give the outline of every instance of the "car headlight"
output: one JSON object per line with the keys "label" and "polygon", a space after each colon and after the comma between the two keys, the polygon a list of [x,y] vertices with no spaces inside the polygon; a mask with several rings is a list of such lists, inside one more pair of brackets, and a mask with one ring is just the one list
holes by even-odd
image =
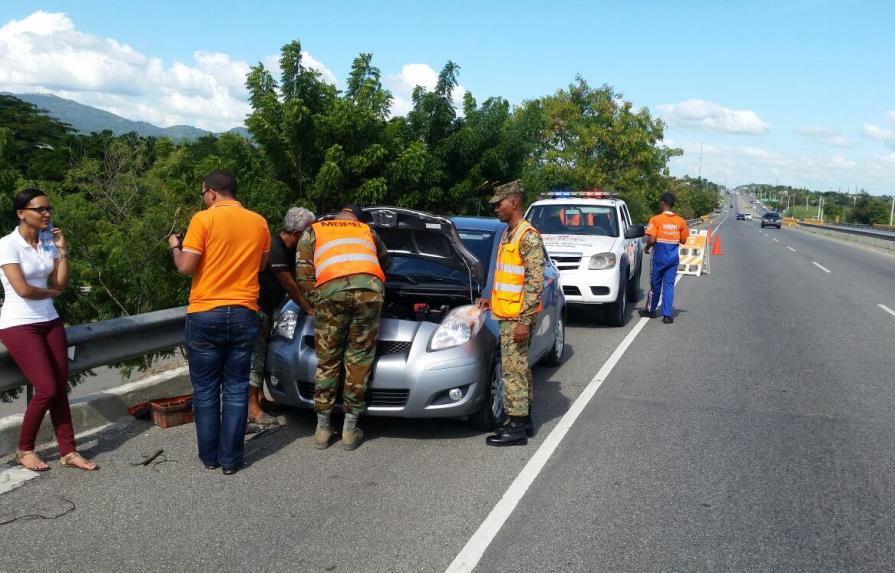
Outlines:
{"label": "car headlight", "polygon": [[465,305],[451,310],[445,317],[435,331],[430,342],[430,349],[437,350],[453,347],[467,342],[473,338],[481,329],[484,323],[484,313],[474,305]]}
{"label": "car headlight", "polygon": [[274,334],[282,337],[288,340],[292,341],[297,326],[298,318],[298,313],[294,310],[286,310],[280,314],[274,329]]}
{"label": "car headlight", "polygon": [[591,257],[588,264],[588,269],[594,270],[612,269],[616,264],[616,254],[609,252],[595,254]]}

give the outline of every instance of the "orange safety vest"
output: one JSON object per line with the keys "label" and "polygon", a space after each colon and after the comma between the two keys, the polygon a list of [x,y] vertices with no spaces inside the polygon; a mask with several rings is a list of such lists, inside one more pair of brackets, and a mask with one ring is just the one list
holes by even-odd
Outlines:
{"label": "orange safety vest", "polygon": [[315,235],[314,263],[317,286],[338,278],[358,274],[367,274],[375,276],[384,282],[385,276],[378,259],[376,246],[371,229],[367,224],[354,221],[331,220],[316,223],[312,225]]}
{"label": "orange safety vest", "polygon": [[523,218],[517,226],[509,242],[504,242],[508,230],[505,230],[499,248],[491,297],[491,311],[493,316],[506,319],[519,318],[522,308],[524,277],[524,262],[520,253],[521,240],[526,232],[539,232]]}

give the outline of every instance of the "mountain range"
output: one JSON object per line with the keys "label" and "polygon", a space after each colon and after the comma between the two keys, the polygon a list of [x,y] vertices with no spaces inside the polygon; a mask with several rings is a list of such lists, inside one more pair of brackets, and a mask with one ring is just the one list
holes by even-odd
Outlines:
{"label": "mountain range", "polygon": [[[46,111],[48,115],[71,126],[76,131],[83,134],[108,130],[117,135],[134,132],[142,136],[166,137],[178,142],[195,140],[212,132],[187,125],[179,125],[163,128],[147,122],[130,120],[103,110],[50,94],[21,94],[7,93],[7,94],[32,104]],[[249,132],[245,127],[241,126],[228,130],[251,140]]]}

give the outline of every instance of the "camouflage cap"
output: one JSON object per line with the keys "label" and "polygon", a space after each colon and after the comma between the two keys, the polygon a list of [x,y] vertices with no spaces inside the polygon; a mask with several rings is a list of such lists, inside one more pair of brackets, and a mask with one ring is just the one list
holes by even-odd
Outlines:
{"label": "camouflage cap", "polygon": [[517,180],[498,186],[494,188],[494,195],[489,199],[489,203],[495,204],[512,195],[518,194],[524,195],[524,189],[522,184],[522,180]]}

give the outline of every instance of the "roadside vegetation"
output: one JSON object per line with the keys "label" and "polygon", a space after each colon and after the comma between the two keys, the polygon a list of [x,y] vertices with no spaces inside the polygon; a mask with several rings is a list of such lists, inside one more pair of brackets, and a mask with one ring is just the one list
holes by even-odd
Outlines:
{"label": "roadside vegetation", "polygon": [[[198,194],[202,177],[215,167],[230,170],[238,177],[240,201],[266,217],[274,231],[288,206],[305,206],[321,214],[350,201],[361,205],[388,204],[444,214],[493,215],[487,203],[493,183],[522,178],[531,198],[556,187],[599,188],[620,192],[636,220],[645,221],[655,210],[660,193],[670,188],[679,194],[679,212],[690,218],[710,212],[717,204],[718,186],[701,179],[675,179],[668,174],[668,159],[683,153],[663,144],[664,124],[646,108],[635,106],[610,86],[594,87],[580,77],[565,87],[514,106],[501,96],[478,100],[468,91],[459,102],[451,97],[461,70],[453,61],[445,63],[434,89],[415,88],[407,116],[391,116],[392,95],[383,86],[371,54],[358,55],[341,91],[304,63],[297,40],[282,48],[279,78],[259,63],[246,77],[252,111],[245,121],[252,140],[230,133],[175,144],[169,139],[104,133],[78,134],[31,104],[0,94],[0,211],[10,213],[13,193],[31,185],[44,189],[54,202],[54,223],[67,232],[72,260],[72,286],[56,305],[67,324],[77,324],[183,305],[190,281],[174,272],[164,237],[172,231],[182,231],[201,204]],[[15,225],[10,217],[4,233]]]}
{"label": "roadside vegetation", "polygon": [[818,207],[822,198],[823,208],[823,219],[830,222],[873,225],[888,225],[890,220],[892,196],[872,196],[863,191],[853,194],[830,191],[812,191],[807,189],[776,185],[750,184],[737,189],[753,193],[767,205],[777,210],[783,215],[803,219],[814,218],[821,214]]}

